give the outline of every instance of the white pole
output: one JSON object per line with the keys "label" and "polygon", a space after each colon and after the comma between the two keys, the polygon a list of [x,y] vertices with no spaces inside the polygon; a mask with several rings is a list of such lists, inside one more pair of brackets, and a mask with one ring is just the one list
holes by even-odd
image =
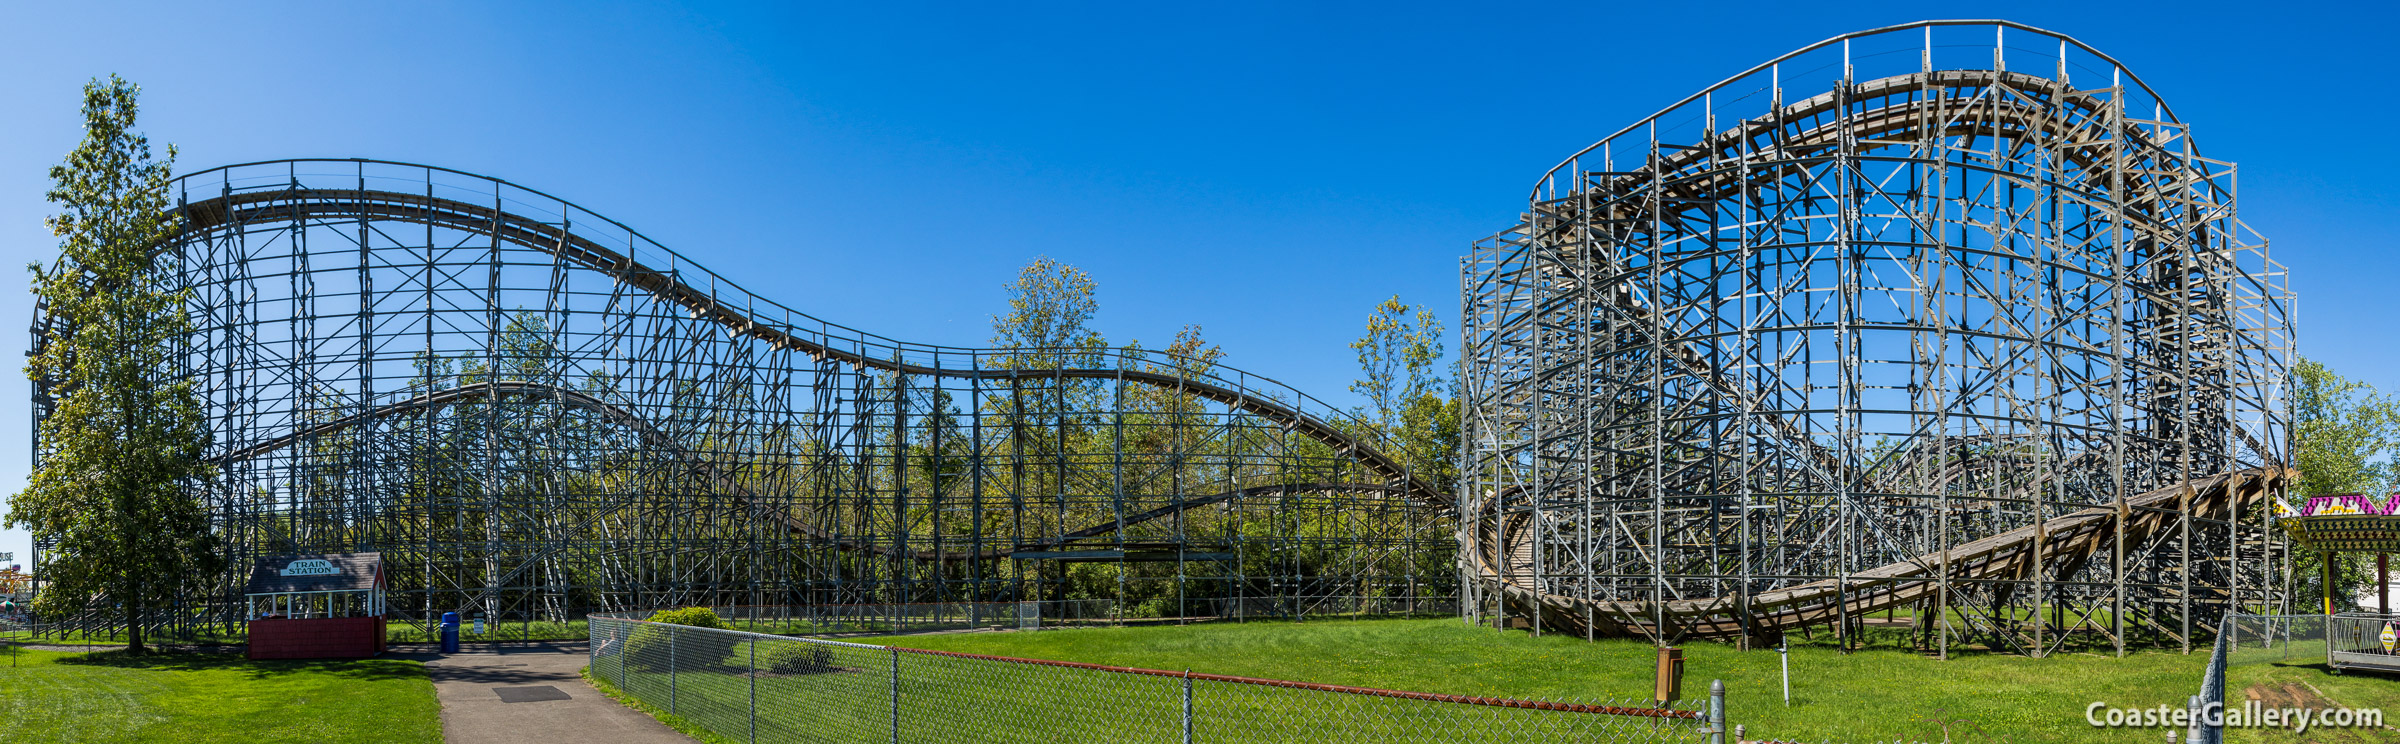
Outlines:
{"label": "white pole", "polygon": [[1785,706],[1789,707],[1791,702],[1789,676],[1788,640],[1783,644],[1778,646],[1778,650],[1782,668],[1782,691]]}

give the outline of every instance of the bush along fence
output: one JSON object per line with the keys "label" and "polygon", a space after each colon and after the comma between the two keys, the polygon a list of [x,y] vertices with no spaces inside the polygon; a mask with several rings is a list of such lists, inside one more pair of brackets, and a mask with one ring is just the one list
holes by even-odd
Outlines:
{"label": "bush along fence", "polygon": [[1722,685],[1713,685],[1711,698],[1659,707],[1647,700],[1604,703],[1481,698],[909,649],[745,632],[591,615],[590,673],[629,695],[723,737],[744,742],[1037,742],[1059,741],[1202,742],[1449,742],[1475,740],[1609,742],[1723,742]]}

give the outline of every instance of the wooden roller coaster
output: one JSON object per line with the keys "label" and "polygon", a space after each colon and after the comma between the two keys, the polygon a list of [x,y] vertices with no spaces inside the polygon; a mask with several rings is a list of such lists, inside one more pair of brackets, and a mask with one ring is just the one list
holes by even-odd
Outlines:
{"label": "wooden roller coaster", "polygon": [[[495,618],[562,621],[584,611],[670,604],[880,603],[1115,598],[1160,612],[1311,613],[1381,605],[1448,607],[1454,594],[1453,547],[1438,518],[1454,503],[1389,453],[1377,430],[1288,386],[1205,359],[1137,348],[967,348],[903,342],[821,320],[762,297],[617,223],[544,193],[456,170],[369,160],[295,160],[239,164],[178,179],[180,231],[158,254],[196,322],[179,369],[203,391],[222,477],[208,504],[236,566],[262,555],[378,550],[391,558],[394,609],[423,618],[471,606]],[[37,312],[34,343],[68,330]],[[51,410],[44,386],[35,386],[36,416]]]}
{"label": "wooden roller coaster", "polygon": [[2288,371],[2295,358],[2286,274],[2235,212],[2232,164],[2203,157],[2169,106],[2116,60],[2066,36],[2004,21],[1929,21],[1837,36],[1754,67],[1599,140],[1543,174],[1517,224],[1478,244],[1463,265],[1461,559],[1475,619],[1590,635],[1769,641],[1784,631],[1821,625],[1852,635],[1868,613],[1907,610],[1930,648],[1961,640],[2041,654],[2076,636],[2122,648],[2135,637],[2185,645],[2227,607],[2279,608],[2290,555],[2260,508],[2290,485]]}

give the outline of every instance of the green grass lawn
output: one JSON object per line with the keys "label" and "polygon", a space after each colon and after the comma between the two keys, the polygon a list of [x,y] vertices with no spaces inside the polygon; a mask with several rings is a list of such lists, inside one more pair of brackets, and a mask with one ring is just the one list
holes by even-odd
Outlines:
{"label": "green grass lawn", "polygon": [[253,662],[232,654],[163,654],[135,657],[116,652],[90,654],[0,649],[0,742],[172,742],[182,744],[216,742],[440,742],[439,708],[425,669],[417,662],[396,660]]}
{"label": "green grass lawn", "polygon": [[[2226,702],[2229,707],[2241,706],[2244,700],[2256,699],[2267,705],[2315,707],[2327,706],[2379,708],[2387,712],[2385,726],[2400,727],[2400,675],[2353,671],[2334,676],[2325,666],[2323,641],[2296,643],[2283,650],[2236,650],[2228,670]],[[2228,730],[2228,742],[2266,742],[2276,744],[2387,744],[2400,740],[2400,728],[2372,729],[2315,729],[2300,733],[2269,730]]]}
{"label": "green grass lawn", "polygon": [[[1747,725],[1750,736],[1817,741],[2159,742],[2160,730],[2097,730],[2085,723],[2084,708],[2094,700],[2125,707],[2179,704],[2198,689],[2206,653],[2141,652],[2122,658],[2077,652],[2040,659],[1991,654],[1956,655],[1946,662],[1905,650],[1875,649],[1846,654],[1825,645],[1796,645],[1791,652],[1793,702],[1782,706],[1777,653],[1736,651],[1729,646],[1698,642],[1686,646],[1685,696],[1704,696],[1711,678],[1727,682],[1731,722]],[[888,637],[870,641],[928,649],[1457,694],[1541,698],[1644,698],[1649,692],[1655,650],[1644,642],[1583,640],[1463,626],[1454,619],[1230,624]],[[2326,674],[2320,657],[2301,654],[2286,663],[2261,659],[2233,668],[2228,700],[2237,704],[2248,691],[2314,690],[2322,699],[2353,707],[2382,707],[2400,715],[2400,677]],[[2299,737],[2235,731],[2229,741],[2392,742],[2400,739],[2400,730],[2318,731]]]}
{"label": "green grass lawn", "polygon": [[[38,634],[28,631],[0,632],[0,638],[35,644],[60,645],[124,645],[127,639],[122,632],[89,632],[77,630],[51,630]],[[184,645],[207,645],[238,644],[246,641],[245,634],[238,628],[229,630],[215,627],[160,634],[154,633],[145,636],[145,644]]]}
{"label": "green grass lawn", "polygon": [[[640,700],[640,708],[679,728],[706,730],[725,740],[794,741],[881,741],[898,725],[901,740],[1024,742],[1144,742],[1181,740],[1184,722],[1182,678],[991,662],[866,647],[830,647],[793,640],[760,640],[756,658],[771,660],[784,651],[816,649],[815,659],[791,669],[749,665],[753,646],[722,635],[679,634],[671,645],[661,627],[644,625],[627,644],[604,643],[587,675]],[[1308,742],[1341,741],[1444,744],[1505,732],[1509,741],[1652,741],[1654,719],[1599,716],[1347,695],[1193,679],[1191,723],[1198,742]],[[1697,741],[1689,723],[1664,726],[1670,741]]]}

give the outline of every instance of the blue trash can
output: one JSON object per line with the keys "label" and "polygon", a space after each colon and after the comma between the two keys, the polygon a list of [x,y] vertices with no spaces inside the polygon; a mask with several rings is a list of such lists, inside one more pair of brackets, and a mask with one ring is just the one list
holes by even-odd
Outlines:
{"label": "blue trash can", "polygon": [[460,652],[459,629],[459,618],[457,612],[445,612],[441,619],[441,652],[446,653],[456,653]]}

